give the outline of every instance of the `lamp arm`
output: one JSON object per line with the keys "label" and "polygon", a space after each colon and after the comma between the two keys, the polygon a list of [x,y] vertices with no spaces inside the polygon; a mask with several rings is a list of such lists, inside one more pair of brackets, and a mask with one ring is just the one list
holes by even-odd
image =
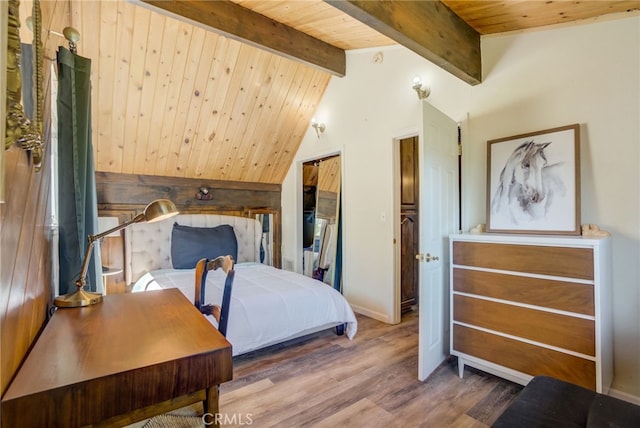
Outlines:
{"label": "lamp arm", "polygon": [[75,283],[79,290],[86,284],[86,276],[88,268],[89,262],[95,242],[96,242],[95,235],[89,235],[88,240],[88,244],[85,253],[82,266],[80,275],[78,279]]}
{"label": "lamp arm", "polygon": [[143,215],[139,215],[130,220],[125,222],[114,227],[99,234],[93,235],[88,236],[89,242],[99,240],[114,232],[118,231],[127,227],[132,224],[141,221],[139,218]]}
{"label": "lamp arm", "polygon": [[82,288],[86,283],[86,277],[89,263],[95,242],[114,232],[121,230],[134,223],[139,222],[144,220],[144,214],[140,214],[132,219],[101,233],[94,235],[89,235],[87,239],[88,243],[85,253],[79,278],[75,283],[78,288]]}

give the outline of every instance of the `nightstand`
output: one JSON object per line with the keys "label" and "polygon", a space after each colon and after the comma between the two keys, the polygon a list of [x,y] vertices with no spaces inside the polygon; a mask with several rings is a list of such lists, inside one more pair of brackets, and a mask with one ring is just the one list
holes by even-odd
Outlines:
{"label": "nightstand", "polygon": [[122,272],[124,270],[122,269],[111,268],[104,266],[102,266],[102,275],[104,290],[104,294],[108,294],[107,291],[107,277],[109,276],[116,275]]}

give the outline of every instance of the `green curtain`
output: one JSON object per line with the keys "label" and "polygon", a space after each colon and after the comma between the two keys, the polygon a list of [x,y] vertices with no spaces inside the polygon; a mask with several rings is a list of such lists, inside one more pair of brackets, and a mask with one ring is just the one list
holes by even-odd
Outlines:
{"label": "green curtain", "polygon": [[[74,54],[64,47],[60,47],[57,55],[58,69],[58,97],[57,101],[58,117],[58,188],[60,237],[59,248],[60,272],[60,294],[76,291],[75,282],[79,276],[85,251],[88,244],[87,236],[98,233],[97,218],[97,201],[91,132],[91,89],[90,76],[91,60]],[[94,252],[87,274],[85,290],[102,292],[103,287],[101,273],[99,245],[95,245]]]}

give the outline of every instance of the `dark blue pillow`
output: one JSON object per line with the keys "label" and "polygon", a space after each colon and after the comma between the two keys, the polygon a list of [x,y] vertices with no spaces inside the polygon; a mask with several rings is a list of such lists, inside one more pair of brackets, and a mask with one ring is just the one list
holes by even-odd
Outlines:
{"label": "dark blue pillow", "polygon": [[232,226],[228,225],[222,225],[214,227],[193,227],[185,226],[174,223],[172,232],[171,249],[172,264],[174,269],[188,269],[195,268],[198,261],[202,258],[212,259],[219,256],[231,255],[236,262],[237,258],[237,240]]}

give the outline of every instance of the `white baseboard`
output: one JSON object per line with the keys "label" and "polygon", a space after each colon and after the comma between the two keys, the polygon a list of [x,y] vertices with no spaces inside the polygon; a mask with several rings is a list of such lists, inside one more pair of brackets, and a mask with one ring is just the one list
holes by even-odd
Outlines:
{"label": "white baseboard", "polygon": [[608,393],[609,396],[623,400],[637,405],[640,405],[640,397],[627,393],[611,388]]}
{"label": "white baseboard", "polygon": [[351,304],[351,306],[354,312],[364,315],[377,320],[385,323],[392,324],[387,314],[376,312],[366,308]]}

